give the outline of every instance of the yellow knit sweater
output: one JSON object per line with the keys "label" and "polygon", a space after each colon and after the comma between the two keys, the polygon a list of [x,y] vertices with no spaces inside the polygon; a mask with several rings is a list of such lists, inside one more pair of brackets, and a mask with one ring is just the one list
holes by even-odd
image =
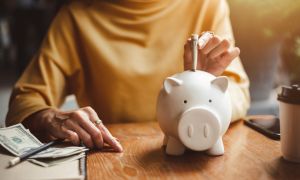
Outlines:
{"label": "yellow knit sweater", "polygon": [[[149,121],[155,120],[156,98],[163,81],[168,76],[183,71],[183,46],[188,37],[193,33],[198,33],[209,30],[222,37],[230,38],[234,42],[230,23],[228,6],[225,0],[96,0],[87,2],[83,0],[73,2],[64,6],[55,18],[39,51],[14,87],[9,106],[9,110],[6,121],[7,125],[18,123],[33,113],[46,108],[57,108],[63,103],[66,96],[70,94],[75,94],[79,106],[90,106],[94,108],[104,123]],[[249,106],[249,81],[238,57],[227,69],[224,75],[230,77],[229,91],[231,96],[233,109],[233,121],[244,116]]]}

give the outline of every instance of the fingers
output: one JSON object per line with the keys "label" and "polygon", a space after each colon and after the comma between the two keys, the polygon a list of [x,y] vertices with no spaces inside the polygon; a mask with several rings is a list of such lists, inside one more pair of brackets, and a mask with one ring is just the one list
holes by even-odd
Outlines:
{"label": "fingers", "polygon": [[240,49],[237,47],[233,47],[235,48],[232,48],[227,51],[221,55],[221,57],[222,61],[227,63],[228,66],[232,61],[233,60],[237,57],[238,57],[240,53]]}
{"label": "fingers", "polygon": [[[240,52],[239,48],[236,47],[232,48],[230,46],[230,41],[227,39],[222,39],[218,36],[214,36],[210,33],[205,33],[199,38],[198,53],[198,57],[197,70],[202,70],[210,73],[216,76],[221,75],[229,65],[235,58],[239,56]],[[192,69],[193,63],[191,43],[191,39],[188,39],[184,46],[184,70]]]}
{"label": "fingers", "polygon": [[62,132],[64,133],[64,137],[62,138],[65,138],[71,141],[72,143],[73,144],[78,146],[79,144],[80,146],[80,139],[77,133],[71,130],[69,130],[64,127],[62,127]]}
{"label": "fingers", "polygon": [[[65,123],[66,128],[75,131],[86,146],[93,148],[95,144],[95,146],[100,149],[103,147],[104,142],[105,142],[109,145],[115,150],[119,152],[120,152],[124,151],[121,145],[110,133],[107,129],[102,123],[97,125],[94,124],[99,118],[96,112],[90,107],[86,107],[75,111],[67,112],[61,114],[70,118],[66,120],[65,121],[64,125]],[[76,137],[69,132],[69,136],[72,136],[69,138],[73,138],[73,141],[76,142]]]}
{"label": "fingers", "polygon": [[97,148],[101,149],[103,146],[103,139],[101,131],[92,123],[90,119],[91,119],[89,115],[85,112],[87,108],[83,108],[80,110],[76,111],[71,114],[71,118],[75,119],[78,124],[90,135],[94,145],[96,145]]}
{"label": "fingers", "polygon": [[65,112],[56,112],[53,119],[46,121],[45,122],[47,129],[48,133],[53,137],[70,140],[74,145],[79,145],[81,140],[87,147],[92,148],[95,146],[100,149],[102,149],[105,142],[118,152],[122,152],[123,150],[122,146],[116,138],[112,136],[108,130],[102,123],[95,125],[95,122],[99,121],[99,118],[96,112],[90,107],[86,107],[78,110]]}
{"label": "fingers", "polygon": [[210,59],[213,59],[219,56],[228,50],[230,46],[230,42],[226,39],[223,40],[213,49],[209,52],[207,56],[209,60]]}
{"label": "fingers", "polygon": [[239,48],[235,47],[228,50],[221,55],[216,58],[212,59],[210,59],[212,65],[213,63],[214,65],[209,67],[207,70],[207,71],[216,76],[217,76],[221,75],[224,71],[235,58],[239,56],[240,51]]}
{"label": "fingers", "polygon": [[118,152],[122,152],[123,150],[123,149],[119,141],[117,140],[119,139],[114,138],[108,130],[103,124],[98,124],[100,125],[96,125],[102,130],[103,134],[103,138],[106,143],[107,143],[114,149]]}
{"label": "fingers", "polygon": [[78,125],[77,123],[73,122],[73,120],[69,119],[67,119],[64,124],[66,128],[71,130],[77,133],[80,138],[87,147],[92,148],[94,147],[94,145],[91,135]]}
{"label": "fingers", "polygon": [[[209,33],[204,34],[199,38],[198,53],[198,58],[197,69],[200,70],[204,70],[205,68],[208,55],[211,51],[212,53],[211,56],[216,57],[217,55],[221,55],[224,51],[228,49],[229,45],[229,41],[227,44],[227,40],[223,40],[221,43],[221,38],[217,36],[214,36]],[[192,55],[191,43],[191,39],[188,39],[185,45],[184,46],[184,69],[186,70],[191,69],[193,64]],[[213,51],[216,47],[216,50],[212,52],[212,49]]]}
{"label": "fingers", "polygon": [[218,46],[221,41],[221,38],[217,36],[215,36],[211,38],[202,49],[201,48],[203,54],[207,55],[209,53],[215,48]]}
{"label": "fingers", "polygon": [[[122,152],[123,150],[122,146],[121,145],[111,134],[105,126],[101,123],[100,124],[96,124],[96,125],[99,129],[101,131],[104,142],[105,142],[111,146],[114,149],[119,152]],[[89,116],[93,122],[96,122],[99,118],[96,112],[91,108],[87,108],[83,110],[86,111],[89,115]]]}

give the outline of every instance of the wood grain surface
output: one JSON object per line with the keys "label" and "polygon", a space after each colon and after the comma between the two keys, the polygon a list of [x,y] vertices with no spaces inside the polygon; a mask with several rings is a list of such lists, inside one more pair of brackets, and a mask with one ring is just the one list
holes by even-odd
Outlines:
{"label": "wood grain surface", "polygon": [[280,142],[272,140],[260,134],[244,125],[242,120],[231,125],[229,129],[223,138],[225,146],[225,155],[216,157],[209,156],[202,152],[187,151],[183,156],[175,157],[166,155],[162,147],[163,135],[157,123],[153,122],[149,123],[114,124],[108,126],[113,135],[119,138],[124,148],[124,153],[119,153],[109,152],[109,150],[102,151],[92,151],[88,154],[87,161],[87,176],[88,180],[97,179],[159,179],[157,178],[166,179],[252,179],[300,179],[300,164],[291,163],[287,162],[281,158],[280,146]]}

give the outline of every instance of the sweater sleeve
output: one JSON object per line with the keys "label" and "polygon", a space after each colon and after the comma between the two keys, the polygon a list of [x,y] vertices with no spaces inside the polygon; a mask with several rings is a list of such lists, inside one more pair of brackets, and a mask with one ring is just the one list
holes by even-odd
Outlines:
{"label": "sweater sleeve", "polygon": [[21,122],[32,114],[38,111],[49,108],[57,108],[63,103],[66,96],[71,92],[71,87],[72,77],[76,72],[79,69],[73,37],[75,35],[72,23],[72,19],[68,11],[67,7],[63,7],[54,19],[38,53],[33,58],[31,62],[15,85],[9,103],[9,110],[7,114],[6,121],[7,126]]}
{"label": "sweater sleeve", "polygon": [[[228,88],[231,99],[232,107],[232,122],[242,118],[246,116],[247,111],[250,105],[249,86],[249,80],[241,62],[240,58],[238,57],[230,64],[223,74],[229,78],[229,88]],[[229,8],[226,0],[220,0],[220,2],[216,12],[216,15],[212,25],[212,30],[218,35],[224,38],[228,38],[231,42],[232,46],[234,46],[234,39],[230,19],[229,12]]]}

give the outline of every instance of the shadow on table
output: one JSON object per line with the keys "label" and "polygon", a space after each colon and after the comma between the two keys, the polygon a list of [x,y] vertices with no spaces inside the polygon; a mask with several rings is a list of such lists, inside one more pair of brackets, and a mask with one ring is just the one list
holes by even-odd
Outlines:
{"label": "shadow on table", "polygon": [[189,173],[193,174],[196,173],[204,177],[209,174],[211,175],[210,169],[214,169],[214,170],[218,169],[223,170],[225,157],[223,156],[210,156],[203,152],[199,152],[188,150],[186,150],[184,155],[178,156],[173,156],[165,154],[165,147],[161,147],[163,148],[153,149],[143,154],[140,160],[143,164],[144,168],[151,174],[151,171],[155,172],[159,172],[164,175],[168,175],[173,174],[185,176]]}
{"label": "shadow on table", "polygon": [[296,163],[287,161],[282,158],[283,157],[279,157],[275,159],[270,163],[266,164],[266,169],[273,178],[276,178],[281,177],[284,179],[295,179],[300,177],[300,163]]}
{"label": "shadow on table", "polygon": [[103,145],[105,146],[100,150],[96,150],[96,149],[89,150],[89,155],[90,155],[101,152],[102,153],[115,153],[113,152],[117,153],[119,153],[114,150],[114,149],[107,145]]}

